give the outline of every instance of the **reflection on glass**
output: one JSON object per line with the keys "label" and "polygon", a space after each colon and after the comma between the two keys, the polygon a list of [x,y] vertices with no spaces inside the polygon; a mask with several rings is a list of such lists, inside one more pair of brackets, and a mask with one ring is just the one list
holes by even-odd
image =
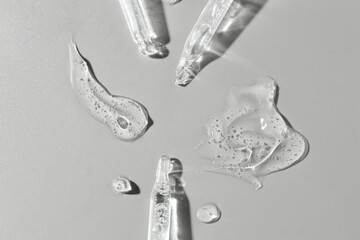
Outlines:
{"label": "reflection on glass", "polygon": [[163,5],[161,0],[119,0],[134,42],[136,43],[140,52],[141,53],[147,56],[155,58],[162,58],[167,56],[169,52],[165,45],[169,42],[169,36],[164,12]]}
{"label": "reflection on glass", "polygon": [[172,171],[170,175],[169,174],[171,186],[170,190],[171,196],[171,215],[170,238],[172,240],[192,240],[191,218],[189,201],[185,192],[184,187],[184,183],[181,177],[182,173],[182,166],[181,162],[177,159],[171,159],[172,165]]}
{"label": "reflection on glass", "polygon": [[202,222],[205,223],[213,223],[217,222],[220,218],[221,216],[221,212],[219,208],[216,204],[212,203],[208,203],[203,205],[198,209],[197,214],[197,219]]}
{"label": "reflection on glass", "polygon": [[187,39],[179,62],[176,71],[176,79],[175,84],[182,86],[188,85],[206,65],[222,55],[230,46],[238,36],[245,28],[263,6],[267,0],[209,0],[206,5]]}

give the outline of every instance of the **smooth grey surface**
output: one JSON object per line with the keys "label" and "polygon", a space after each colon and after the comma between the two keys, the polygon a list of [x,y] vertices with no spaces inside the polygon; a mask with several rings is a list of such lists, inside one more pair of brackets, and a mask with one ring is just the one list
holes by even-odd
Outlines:
{"label": "smooth grey surface", "polygon": [[[263,9],[223,57],[207,66],[187,88],[174,86],[175,68],[187,36],[206,1],[185,0],[173,7],[165,6],[171,40],[169,45],[170,55],[165,59],[151,59],[139,55],[129,33],[119,4],[116,0],[90,1],[81,0],[43,1],[30,0],[24,1],[0,0],[0,236],[1,240],[45,239],[90,240],[146,239],[147,231],[149,198],[159,157],[164,153],[177,158],[183,163],[185,188],[190,205],[193,239],[328,239],[357,239],[360,233],[358,225],[360,190],[358,185],[360,162],[358,151],[359,147],[360,61],[359,2],[354,0],[340,1],[331,0],[303,1],[270,0]],[[269,75],[276,78],[280,87],[279,110],[310,141],[310,153],[304,161],[290,169],[267,177],[262,190],[255,192],[251,186],[231,177],[206,173],[196,173],[196,169],[210,167],[209,163],[197,155],[194,148],[205,132],[204,125],[210,115],[221,110],[230,85],[239,86],[253,82],[261,75]],[[97,77],[112,93],[134,98],[146,106],[155,123],[142,138],[132,143],[121,142],[104,126],[91,117],[79,102],[71,88],[67,46],[71,32],[82,53],[91,63]],[[206,225],[196,220],[196,209],[208,201],[217,203],[223,214],[218,224]],[[112,192],[111,185],[113,178],[123,173],[139,186],[141,194],[119,196]]]}

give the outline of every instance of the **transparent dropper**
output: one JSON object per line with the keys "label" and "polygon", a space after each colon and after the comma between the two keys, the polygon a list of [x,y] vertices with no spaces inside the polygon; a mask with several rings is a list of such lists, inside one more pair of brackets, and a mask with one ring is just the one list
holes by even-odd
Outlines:
{"label": "transparent dropper", "polygon": [[167,56],[169,52],[164,43],[157,41],[156,38],[157,37],[152,24],[147,4],[151,4],[151,2],[147,2],[147,0],[119,0],[124,14],[130,31],[134,42],[136,43],[140,52],[141,53],[147,56],[155,58],[162,58]]}
{"label": "transparent dropper", "polygon": [[185,43],[184,49],[178,65],[176,71],[176,80],[175,84],[185,86],[193,80],[200,70],[200,66],[197,62],[202,55],[208,48],[215,33],[229,9],[234,0],[209,0],[200,15],[195,25],[189,35]]}
{"label": "transparent dropper", "polygon": [[223,55],[239,35],[243,31],[256,15],[267,1],[268,0],[209,0],[204,8],[195,25],[189,35],[184,47],[184,49],[176,70],[176,79],[175,84],[181,86],[185,86],[190,83],[203,68],[208,64]]}
{"label": "transparent dropper", "polygon": [[169,240],[170,232],[171,209],[170,198],[170,185],[169,174],[172,169],[171,159],[167,156],[162,156],[158,163],[156,174],[156,179],[152,191],[150,199],[150,210],[149,217],[148,236],[148,240]]}

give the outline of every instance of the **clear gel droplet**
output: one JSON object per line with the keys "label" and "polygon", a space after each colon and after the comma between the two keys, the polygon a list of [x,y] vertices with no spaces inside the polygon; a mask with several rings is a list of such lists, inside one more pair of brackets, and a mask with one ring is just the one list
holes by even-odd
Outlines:
{"label": "clear gel droplet", "polygon": [[117,193],[122,194],[130,192],[132,189],[131,185],[130,180],[125,177],[118,177],[114,179],[112,185],[113,186],[113,190]]}
{"label": "clear gel droplet", "polygon": [[146,108],[136,101],[126,97],[116,96],[112,95],[94,76],[87,63],[81,56],[77,49],[77,47],[72,41],[69,44],[71,80],[74,89],[81,100],[95,118],[109,127],[115,136],[120,139],[128,141],[133,140],[143,135],[148,128],[149,118]]}
{"label": "clear gel droplet", "polygon": [[235,176],[254,184],[256,190],[262,187],[262,180],[266,175],[286,169],[294,165],[304,159],[308,152],[308,143],[305,137],[288,125],[279,112],[276,106],[275,99],[277,92],[277,87],[275,81],[268,77],[263,77],[256,84],[232,90],[228,96],[227,105],[223,112],[213,115],[210,120],[206,125],[207,129],[207,136],[203,138],[197,148],[200,155],[211,160],[218,170],[214,171]]}
{"label": "clear gel droplet", "polygon": [[213,223],[217,222],[220,218],[221,216],[221,212],[217,205],[213,203],[209,203],[200,207],[197,212],[197,219],[202,222],[205,223]]}

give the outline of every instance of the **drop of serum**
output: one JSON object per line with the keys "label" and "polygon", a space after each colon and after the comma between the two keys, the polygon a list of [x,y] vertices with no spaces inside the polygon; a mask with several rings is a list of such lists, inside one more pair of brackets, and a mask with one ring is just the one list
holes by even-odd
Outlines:
{"label": "drop of serum", "polygon": [[71,41],[69,44],[70,64],[71,80],[73,87],[79,98],[97,120],[107,125],[118,139],[126,141],[132,141],[143,135],[146,131],[149,125],[149,116],[146,108],[135,100],[125,97],[112,95],[95,77],[86,60],[82,58],[74,42]]}
{"label": "drop of serum", "polygon": [[217,205],[213,203],[207,203],[209,204],[205,204],[198,209],[197,214],[197,219],[202,222],[205,223],[213,223],[217,222],[220,218],[221,216],[221,212]]}
{"label": "drop of serum", "polygon": [[117,193],[122,194],[130,192],[132,189],[130,180],[128,178],[120,176],[114,179],[112,184],[113,188],[113,190]]}
{"label": "drop of serum", "polygon": [[206,124],[207,134],[201,141],[196,150],[204,157],[211,160],[216,167],[214,172],[216,172],[238,177],[247,181],[254,185],[256,190],[262,187],[262,182],[264,177],[272,173],[284,170],[303,160],[306,156],[308,152],[308,142],[305,137],[291,127],[284,119],[277,109],[275,100],[277,93],[277,86],[274,80],[268,77],[262,77],[256,84],[231,90],[227,100],[227,105],[223,111],[210,117],[210,121]]}

